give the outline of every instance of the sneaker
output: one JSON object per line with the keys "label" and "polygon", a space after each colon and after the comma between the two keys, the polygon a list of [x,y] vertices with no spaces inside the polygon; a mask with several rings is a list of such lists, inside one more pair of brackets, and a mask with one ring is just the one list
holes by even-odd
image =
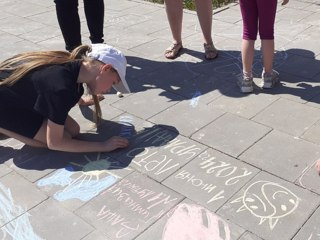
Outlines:
{"label": "sneaker", "polygon": [[253,92],[253,78],[251,77],[246,77],[240,76],[238,82],[238,86],[240,87],[240,91],[243,93],[249,93]]}
{"label": "sneaker", "polygon": [[274,70],[273,69],[271,74],[265,73],[263,70],[262,75],[262,88],[273,88],[279,81],[279,73],[276,71]]}

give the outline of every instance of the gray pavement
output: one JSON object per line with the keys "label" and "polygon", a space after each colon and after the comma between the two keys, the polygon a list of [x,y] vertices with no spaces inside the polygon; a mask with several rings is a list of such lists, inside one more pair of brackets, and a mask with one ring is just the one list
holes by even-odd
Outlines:
{"label": "gray pavement", "polygon": [[[261,69],[261,53],[257,42],[254,68],[256,87],[254,94],[247,95],[240,94],[236,84],[237,77],[241,72],[240,50],[242,25],[239,7],[236,3],[214,11],[213,30],[214,42],[220,51],[218,59],[211,61],[204,60],[200,27],[194,12],[186,11],[184,15],[183,32],[184,51],[180,57],[173,61],[166,60],[163,56],[163,50],[170,45],[171,36],[163,6],[136,0],[106,0],[105,33],[106,42],[122,50],[128,58],[127,78],[133,93],[120,98],[113,94],[108,94],[102,104],[104,119],[97,132],[91,126],[92,109],[75,106],[71,114],[81,125],[83,133],[80,137],[84,139],[100,140],[115,134],[130,138],[130,145],[127,149],[110,153],[72,154],[27,147],[14,139],[0,138],[0,239],[32,240],[37,239],[70,240],[74,239],[93,240],[105,239],[170,240],[262,240],[320,240],[320,178],[313,167],[320,155],[320,0],[291,0],[285,8],[279,5],[276,23],[276,42],[275,69],[281,73],[281,84],[272,90],[263,90],[259,88]],[[56,18],[53,1],[35,0],[0,0],[0,56],[1,60],[23,51],[54,49],[65,49]],[[88,32],[80,0],[80,11],[82,22],[83,43],[88,43]]]}

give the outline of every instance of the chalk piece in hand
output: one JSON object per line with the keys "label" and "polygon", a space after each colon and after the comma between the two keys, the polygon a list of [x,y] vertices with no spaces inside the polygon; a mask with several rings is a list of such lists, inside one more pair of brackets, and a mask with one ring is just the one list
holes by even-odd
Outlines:
{"label": "chalk piece in hand", "polygon": [[117,95],[119,98],[122,98],[123,96],[122,92],[119,92],[118,90]]}

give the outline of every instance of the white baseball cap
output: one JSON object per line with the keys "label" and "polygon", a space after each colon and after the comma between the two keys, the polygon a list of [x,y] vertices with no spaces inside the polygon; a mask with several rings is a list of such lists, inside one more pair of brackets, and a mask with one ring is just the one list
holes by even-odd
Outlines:
{"label": "white baseball cap", "polygon": [[90,57],[106,64],[111,64],[113,67],[118,73],[120,77],[121,81],[117,84],[113,85],[113,88],[117,91],[123,93],[129,93],[131,92],[129,87],[125,78],[127,61],[125,57],[122,52],[111,46],[106,44],[101,43],[97,44],[91,44],[92,50],[88,53],[88,57]]}

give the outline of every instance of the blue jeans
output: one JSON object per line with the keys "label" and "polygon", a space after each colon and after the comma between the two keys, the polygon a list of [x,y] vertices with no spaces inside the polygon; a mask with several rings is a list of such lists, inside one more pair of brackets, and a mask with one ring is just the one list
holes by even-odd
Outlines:
{"label": "blue jeans", "polygon": [[[81,37],[81,29],[80,18],[78,12],[78,0],[54,0],[56,7],[56,12],[58,21],[65,43],[66,50],[71,51],[75,48],[82,44]],[[84,9],[88,27],[90,34],[90,39],[92,43],[104,43],[103,36],[104,10],[104,0],[84,0]]]}

